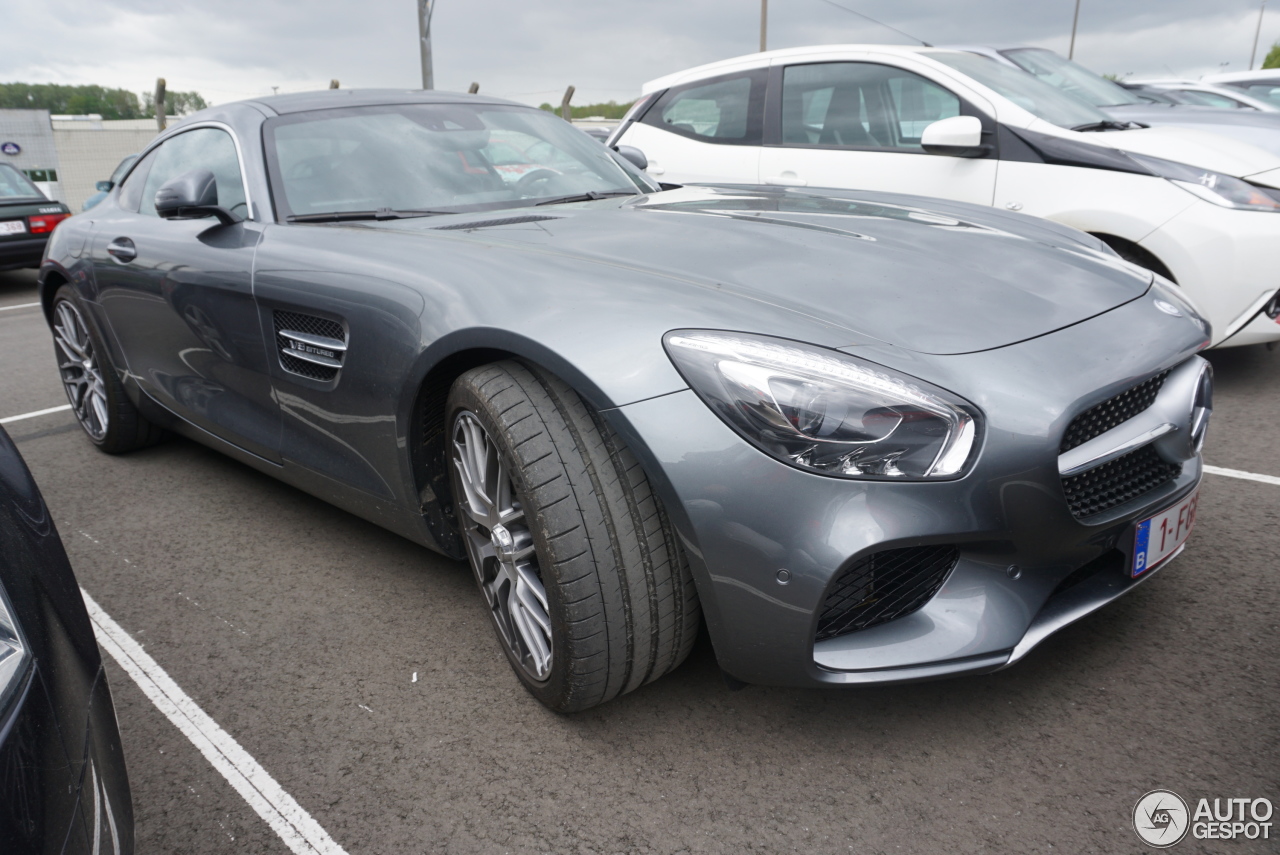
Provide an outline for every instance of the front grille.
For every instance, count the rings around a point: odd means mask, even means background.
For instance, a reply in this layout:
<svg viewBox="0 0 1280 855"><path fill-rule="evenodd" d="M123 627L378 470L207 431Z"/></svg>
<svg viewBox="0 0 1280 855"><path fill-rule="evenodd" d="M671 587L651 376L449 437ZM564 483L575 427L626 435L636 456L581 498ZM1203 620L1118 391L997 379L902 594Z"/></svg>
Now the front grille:
<svg viewBox="0 0 1280 855"><path fill-rule="evenodd" d="M1148 445L1075 476L1063 478L1062 483L1071 512L1078 520L1101 513L1170 482L1181 473L1181 465L1166 462L1152 445Z"/></svg>
<svg viewBox="0 0 1280 855"><path fill-rule="evenodd" d="M819 641L869 628L908 615L925 605L937 592L960 557L958 547L948 545L887 550L860 559L847 569L832 586L823 603L816 634Z"/></svg>
<svg viewBox="0 0 1280 855"><path fill-rule="evenodd" d="M1093 407L1077 416L1069 425L1060 446L1060 453L1064 453L1081 445L1132 418L1151 406L1170 373L1166 370Z"/></svg>
<svg viewBox="0 0 1280 855"><path fill-rule="evenodd" d="M341 324L331 320L310 315L279 310L273 312L277 347L281 364L287 371L315 380L329 382L337 376L339 369L333 367L311 363L295 357L286 352L289 348L288 340L280 335L282 329L346 341L346 335Z"/></svg>

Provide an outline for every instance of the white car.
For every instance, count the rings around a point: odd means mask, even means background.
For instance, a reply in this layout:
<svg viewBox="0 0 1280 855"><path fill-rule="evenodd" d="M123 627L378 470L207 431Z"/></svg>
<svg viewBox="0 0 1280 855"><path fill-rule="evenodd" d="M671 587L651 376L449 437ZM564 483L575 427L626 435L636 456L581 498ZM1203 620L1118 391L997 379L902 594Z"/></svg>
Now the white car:
<svg viewBox="0 0 1280 855"><path fill-rule="evenodd" d="M1273 68L1253 71L1221 73L1203 76L1202 82L1228 87L1242 91L1255 97L1267 100L1280 106L1280 69Z"/></svg>
<svg viewBox="0 0 1280 855"><path fill-rule="evenodd" d="M1178 127L1145 128L1119 121L1023 72L968 52L878 45L850 45L788 49L730 59L653 80L608 143L639 147L648 158L648 172L662 182L752 184L890 191L946 198L1039 215L1096 235L1126 259L1174 280L1212 322L1214 346L1231 346L1280 341L1280 156L1214 134Z"/></svg>
<svg viewBox="0 0 1280 855"><path fill-rule="evenodd" d="M1280 103L1263 97L1252 95L1241 89L1197 81L1158 79L1125 81L1126 87L1137 86L1172 95L1178 103L1212 108L1254 110L1262 112L1280 112Z"/></svg>

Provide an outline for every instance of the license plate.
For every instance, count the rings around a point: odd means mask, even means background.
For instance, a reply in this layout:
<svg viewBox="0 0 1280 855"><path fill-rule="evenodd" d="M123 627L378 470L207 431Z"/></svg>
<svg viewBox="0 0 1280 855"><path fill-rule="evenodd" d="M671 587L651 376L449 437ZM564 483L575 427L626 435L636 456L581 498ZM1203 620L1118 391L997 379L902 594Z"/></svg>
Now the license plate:
<svg viewBox="0 0 1280 855"><path fill-rule="evenodd" d="M1198 490L1171 507L1137 525L1131 575L1135 577L1158 565L1185 543L1195 522L1198 499Z"/></svg>
<svg viewBox="0 0 1280 855"><path fill-rule="evenodd" d="M9 221L0 221L0 234L17 234L26 232L26 226L24 221L20 220L13 220Z"/></svg>

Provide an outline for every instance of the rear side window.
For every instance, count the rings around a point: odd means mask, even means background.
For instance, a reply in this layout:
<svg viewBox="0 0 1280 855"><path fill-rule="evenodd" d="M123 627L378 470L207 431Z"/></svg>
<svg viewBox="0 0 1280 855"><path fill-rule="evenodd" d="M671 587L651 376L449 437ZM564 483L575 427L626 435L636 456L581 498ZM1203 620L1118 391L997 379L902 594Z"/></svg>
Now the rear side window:
<svg viewBox="0 0 1280 855"><path fill-rule="evenodd" d="M961 102L956 95L929 80L906 70L877 64L844 62L793 66L784 69L782 103L782 144L789 146L826 146L920 150L920 141L924 128L936 121L961 114Z"/></svg>
<svg viewBox="0 0 1280 855"><path fill-rule="evenodd" d="M763 69L742 74L730 75L670 89L645 114L642 122L697 140L718 144L759 145L762 139L765 79L766 75Z"/></svg>

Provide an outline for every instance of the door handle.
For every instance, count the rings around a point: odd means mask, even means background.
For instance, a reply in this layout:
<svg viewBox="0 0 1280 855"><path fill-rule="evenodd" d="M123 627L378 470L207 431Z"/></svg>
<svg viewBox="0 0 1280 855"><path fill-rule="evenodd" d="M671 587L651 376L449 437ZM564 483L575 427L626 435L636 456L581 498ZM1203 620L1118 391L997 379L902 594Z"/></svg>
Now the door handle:
<svg viewBox="0 0 1280 855"><path fill-rule="evenodd" d="M119 237L107 245L106 252L118 261L122 263L127 263L133 260L137 257L137 250L132 240L126 237Z"/></svg>
<svg viewBox="0 0 1280 855"><path fill-rule="evenodd" d="M799 187L807 186L807 181L798 177L794 172L785 172L781 175L763 178L766 185L780 186Z"/></svg>

